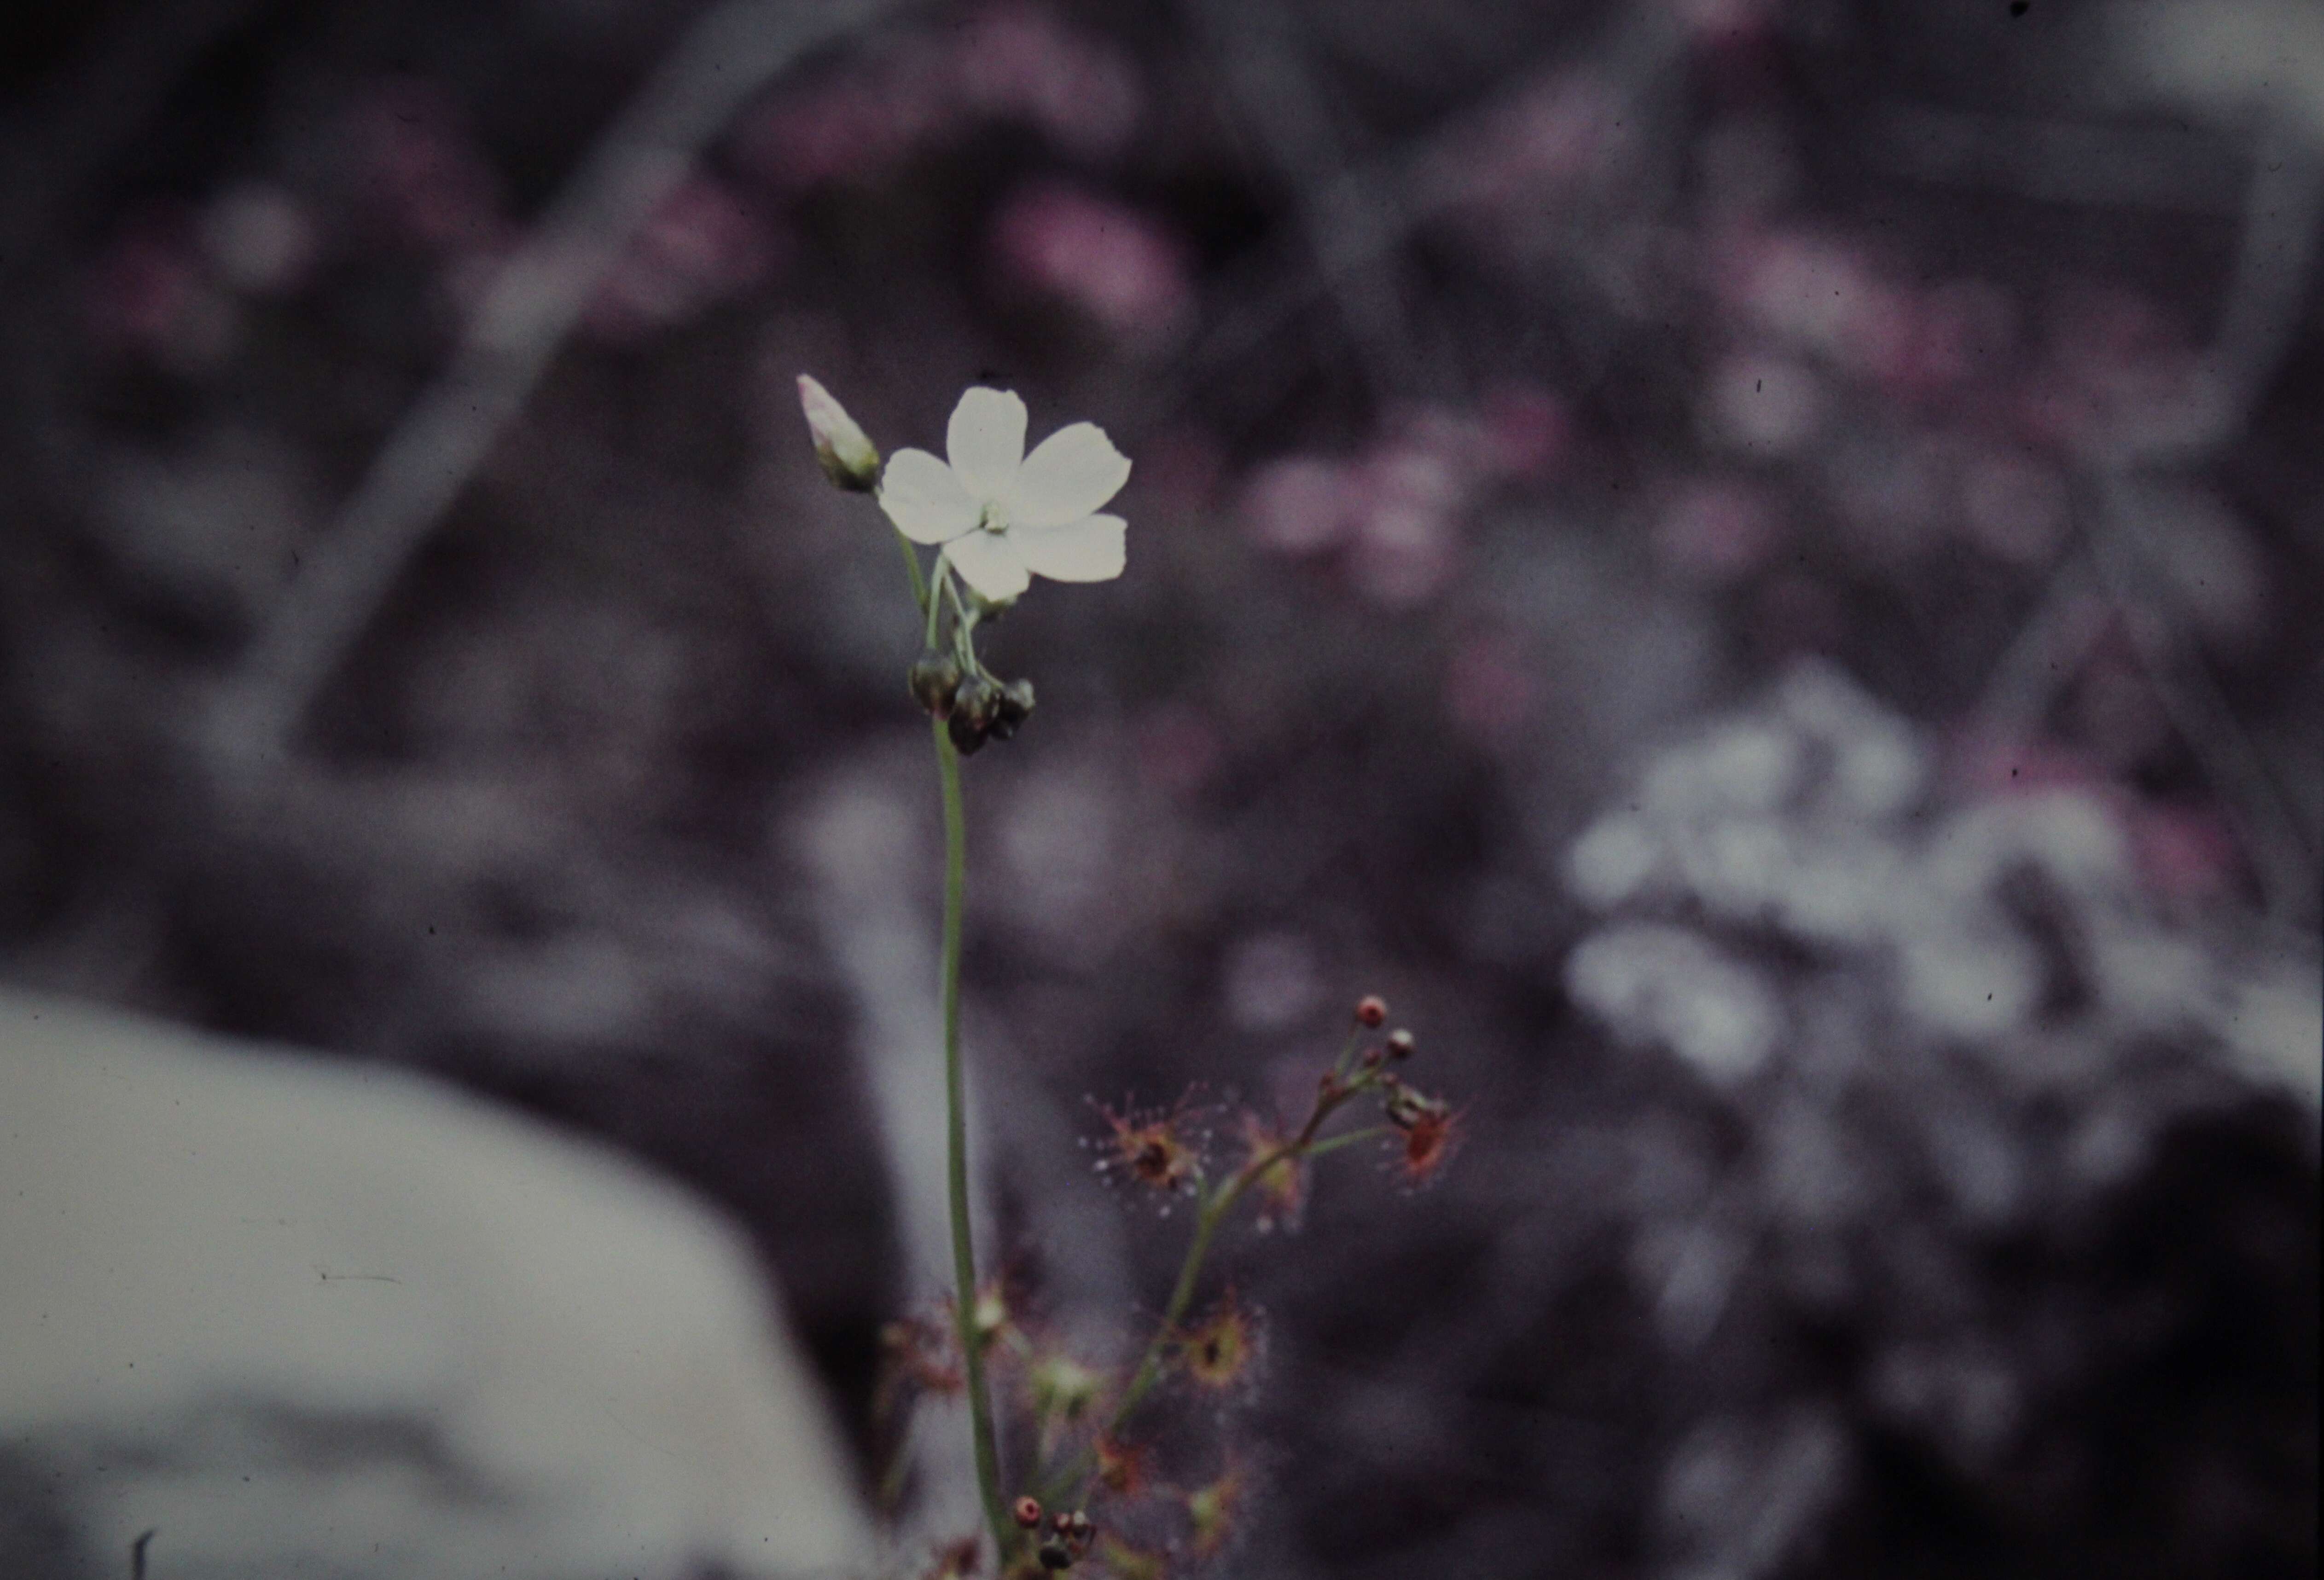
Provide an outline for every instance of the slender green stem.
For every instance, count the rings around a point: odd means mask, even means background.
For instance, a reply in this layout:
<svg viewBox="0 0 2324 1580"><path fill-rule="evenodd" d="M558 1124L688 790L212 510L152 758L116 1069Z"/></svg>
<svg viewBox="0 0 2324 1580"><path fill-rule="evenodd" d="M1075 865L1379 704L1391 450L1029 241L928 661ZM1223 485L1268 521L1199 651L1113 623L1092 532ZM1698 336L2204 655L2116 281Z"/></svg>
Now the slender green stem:
<svg viewBox="0 0 2324 1580"><path fill-rule="evenodd" d="M960 1040L960 977L965 878L965 833L957 754L942 719L931 720L942 788L945 845L945 875L942 936L941 992L947 1119L947 1178L951 1234L954 1264L956 1330L962 1351L978 1483L985 1514L1004 1566L1011 1547L1012 1529L1001 1498L997 1446L983 1365L983 1346L977 1329L978 1291L971 1229L964 1071Z"/></svg>
<svg viewBox="0 0 2324 1580"><path fill-rule="evenodd" d="M932 650L936 645L941 609L940 594L951 585L946 559L940 549L934 566L934 584L927 589L922 602L927 619L925 639L926 648ZM917 559L915 556L914 564L917 572Z"/></svg>
<svg viewBox="0 0 2324 1580"><path fill-rule="evenodd" d="M1392 1134L1394 1126L1382 1125L1369 1126L1355 1131L1348 1132L1314 1143L1307 1150L1305 1156L1310 1160L1319 1158L1337 1150Z"/></svg>

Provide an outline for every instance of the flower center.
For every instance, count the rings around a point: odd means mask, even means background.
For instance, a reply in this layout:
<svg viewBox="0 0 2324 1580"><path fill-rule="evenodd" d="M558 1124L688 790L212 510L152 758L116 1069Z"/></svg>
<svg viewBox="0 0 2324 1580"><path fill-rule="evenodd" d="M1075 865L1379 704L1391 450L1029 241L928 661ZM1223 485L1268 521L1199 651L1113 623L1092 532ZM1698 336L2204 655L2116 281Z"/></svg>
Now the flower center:
<svg viewBox="0 0 2324 1580"><path fill-rule="evenodd" d="M1005 533L1009 526L1007 514L999 501L989 501L984 504L979 525L985 531L996 534Z"/></svg>

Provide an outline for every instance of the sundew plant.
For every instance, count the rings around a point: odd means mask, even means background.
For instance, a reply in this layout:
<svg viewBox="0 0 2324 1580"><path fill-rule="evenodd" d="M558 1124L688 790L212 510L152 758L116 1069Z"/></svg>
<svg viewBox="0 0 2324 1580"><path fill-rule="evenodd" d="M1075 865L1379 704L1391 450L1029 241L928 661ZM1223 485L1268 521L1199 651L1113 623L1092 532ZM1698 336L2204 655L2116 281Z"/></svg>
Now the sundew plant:
<svg viewBox="0 0 2324 1580"><path fill-rule="evenodd" d="M1167 1419L1172 1396L1203 1406L1247 1385L1260 1341L1250 1310L1230 1290L1210 1294L1198 1316L1205 1259L1218 1232L1246 1202L1261 1229L1296 1226L1317 1159L1369 1142L1388 1152L1391 1172L1408 1184L1425 1183L1450 1157L1460 1137L1455 1112L1402 1076L1416 1045L1376 995L1356 1001L1348 1033L1296 1124L1245 1111L1225 1126L1190 1097L1165 1108L1101 1108L1098 1172L1163 1206L1156 1219L1191 1225L1181 1268L1149 1332L1128 1346L1129 1363L1111 1370L1037 1343L1014 1318L1001 1282L982 1275L970 1217L960 987L967 854L961 759L1018 735L1035 708L1032 682L997 675L981 656L977 639L1040 578L1070 583L1112 580L1125 572L1128 522L1104 510L1127 482L1132 464L1093 423L1069 424L1027 452L1028 409L1014 392L971 387L949 418L945 457L907 447L886 458L828 390L804 374L798 384L816 455L834 485L875 501L900 545L923 648L907 672L908 693L929 716L945 834L939 992L953 1287L942 1318L901 1319L888 1330L894 1396L964 1393L984 1530L937 1553L932 1576L981 1572L988 1539L1004 1576L1087 1568L1137 1580L1200 1565L1222 1553L1239 1527L1248 1489L1242 1465L1195 1423ZM993 1373L1005 1364L1022 1378L1003 1412ZM1333 1125L1342 1110L1362 1101L1377 1113L1372 1124Z"/></svg>

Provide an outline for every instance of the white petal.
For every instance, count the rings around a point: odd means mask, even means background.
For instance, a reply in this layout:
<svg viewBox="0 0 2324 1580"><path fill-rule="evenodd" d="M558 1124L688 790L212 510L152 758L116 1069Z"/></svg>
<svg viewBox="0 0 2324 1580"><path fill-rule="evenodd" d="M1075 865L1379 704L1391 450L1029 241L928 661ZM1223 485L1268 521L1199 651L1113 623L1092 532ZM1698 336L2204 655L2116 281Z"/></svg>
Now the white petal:
<svg viewBox="0 0 2324 1580"><path fill-rule="evenodd" d="M1028 568L1044 576L1065 582L1097 582L1120 576L1126 564L1126 522L1122 518L1108 514L1093 514L1063 526L1039 528L1014 527L1006 538Z"/></svg>
<svg viewBox="0 0 2324 1580"><path fill-rule="evenodd" d="M908 537L924 544L944 544L977 527L982 511L951 468L927 452L906 447L890 457L884 469L878 496L880 504L890 519Z"/></svg>
<svg viewBox="0 0 2324 1580"><path fill-rule="evenodd" d="M1025 563L1006 535L979 530L953 540L945 550L947 556L971 587L988 600L998 602L1016 598L1029 585L1029 574Z"/></svg>
<svg viewBox="0 0 2324 1580"><path fill-rule="evenodd" d="M1011 526L1057 528L1085 519L1111 499L1124 485L1131 466L1097 426L1083 421L1058 430L1031 452L1018 473L1015 496L1009 502Z"/></svg>
<svg viewBox="0 0 2324 1580"><path fill-rule="evenodd" d="M948 423L947 451L953 466L970 492L981 500L999 500L1011 489L1022 459L1028 410L1015 393L973 386L964 393Z"/></svg>

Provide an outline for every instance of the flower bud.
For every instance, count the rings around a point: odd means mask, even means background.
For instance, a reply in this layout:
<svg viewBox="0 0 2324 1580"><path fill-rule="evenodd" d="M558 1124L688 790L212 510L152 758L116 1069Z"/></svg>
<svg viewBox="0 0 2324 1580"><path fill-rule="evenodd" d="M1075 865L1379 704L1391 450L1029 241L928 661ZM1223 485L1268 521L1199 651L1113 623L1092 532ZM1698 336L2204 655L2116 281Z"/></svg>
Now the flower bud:
<svg viewBox="0 0 2324 1580"><path fill-rule="evenodd" d="M1011 1514L1016 1524L1022 1529L1030 1529L1038 1526L1042 1518L1042 1509L1039 1502L1028 1494L1018 1498L1012 1506Z"/></svg>
<svg viewBox="0 0 2324 1580"><path fill-rule="evenodd" d="M1377 1028L1385 1023L1388 1008L1384 1000L1377 995L1367 995L1358 1002L1355 1012L1357 1021L1366 1028Z"/></svg>
<svg viewBox="0 0 2324 1580"><path fill-rule="evenodd" d="M908 671L908 685L913 697L932 717L949 717L962 679L957 665L949 656L929 655L914 663Z"/></svg>
<svg viewBox="0 0 2324 1580"><path fill-rule="evenodd" d="M1416 1048L1416 1039L1410 1030L1398 1028L1389 1033L1387 1043L1387 1051L1391 1057L1400 1060L1410 1057Z"/></svg>
<svg viewBox="0 0 2324 1580"><path fill-rule="evenodd" d="M800 400L818 462L834 485L850 491L869 492L877 487L881 461L874 445L835 399L816 379L803 373L797 378Z"/></svg>

